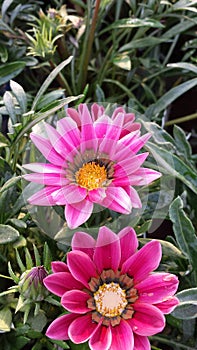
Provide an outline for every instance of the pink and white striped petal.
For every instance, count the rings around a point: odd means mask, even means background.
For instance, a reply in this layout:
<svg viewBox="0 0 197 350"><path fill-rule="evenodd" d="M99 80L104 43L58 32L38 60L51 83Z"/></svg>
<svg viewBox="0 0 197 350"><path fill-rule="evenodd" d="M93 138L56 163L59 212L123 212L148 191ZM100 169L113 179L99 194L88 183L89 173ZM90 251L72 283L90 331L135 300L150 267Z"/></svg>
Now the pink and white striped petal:
<svg viewBox="0 0 197 350"><path fill-rule="evenodd" d="M91 337L89 341L89 345L91 350L106 350L110 349L111 344L112 340L111 328L109 327L105 327L101 325L98 327L97 327L95 331Z"/></svg>
<svg viewBox="0 0 197 350"><path fill-rule="evenodd" d="M93 203L88 200L83 199L85 200L82 201L77 203L67 204L65 207L65 217L67 221L68 226L72 229L74 229L78 227L82 224L88 220L92 213L93 209Z"/></svg>
<svg viewBox="0 0 197 350"><path fill-rule="evenodd" d="M179 303L179 302L178 298L177 298L173 296L169 296L171 297L167 297L163 302L155 304L155 306L165 314L168 314L172 312Z"/></svg>
<svg viewBox="0 0 197 350"><path fill-rule="evenodd" d="M73 277L70 272L57 272L57 273L49 275L43 280L44 284L48 290L49 290L53 293L61 297L63 296L65 292L69 291L71 289L80 289L84 288L83 284L82 284Z"/></svg>
<svg viewBox="0 0 197 350"><path fill-rule="evenodd" d="M149 341L147 337L145 336L141 336L135 333L134 336L134 350L151 350L151 346Z"/></svg>

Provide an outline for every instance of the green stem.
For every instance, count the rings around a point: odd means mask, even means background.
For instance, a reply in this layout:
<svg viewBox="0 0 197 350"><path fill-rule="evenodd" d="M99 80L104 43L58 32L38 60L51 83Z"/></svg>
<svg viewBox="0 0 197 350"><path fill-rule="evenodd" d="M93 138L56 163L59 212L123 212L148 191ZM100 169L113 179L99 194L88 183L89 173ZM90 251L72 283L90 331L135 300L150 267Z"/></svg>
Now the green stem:
<svg viewBox="0 0 197 350"><path fill-rule="evenodd" d="M87 28L87 33L86 37L84 41L84 45L82 55L82 59L80 63L81 69L80 69L78 82L80 91L82 91L84 88L86 84L87 78L88 66L90 59L94 37L96 26L101 0L96 0L96 2L91 24L90 28Z"/></svg>
<svg viewBox="0 0 197 350"><path fill-rule="evenodd" d="M170 345L175 346L179 349L189 350L193 350L193 348L186 345L184 345L181 343L179 343L175 341L158 336L153 336L149 338L151 339L151 340L160 342L161 343Z"/></svg>
<svg viewBox="0 0 197 350"><path fill-rule="evenodd" d="M197 118L197 113L196 113L183 117L177 118L166 122L165 125L165 126L169 126L174 124L186 122Z"/></svg>

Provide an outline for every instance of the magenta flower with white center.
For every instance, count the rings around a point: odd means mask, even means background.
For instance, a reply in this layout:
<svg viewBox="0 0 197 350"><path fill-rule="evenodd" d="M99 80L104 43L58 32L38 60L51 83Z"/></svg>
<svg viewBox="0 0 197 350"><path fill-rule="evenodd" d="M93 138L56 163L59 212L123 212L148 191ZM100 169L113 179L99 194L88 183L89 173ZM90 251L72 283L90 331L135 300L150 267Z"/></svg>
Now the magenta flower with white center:
<svg viewBox="0 0 197 350"><path fill-rule="evenodd" d="M83 232L75 232L72 241L72 251L67 254L67 264L60 262L52 262L53 273L44 279L44 284L49 291L61 297L61 305L70 312L54 320L47 330L46 335L52 339L61 340L70 340L74 343L79 344L88 341L91 350L150 350L150 345L148 337L162 331L165 326L165 319L164 314L170 313L178 303L178 299L174 295L178 287L178 278L173 274L161 272L153 272L159 265L161 258L161 244L154 239L137 251L138 241L134 229L127 227L120 231L117 235L108 228L104 226L99 229L98 237L95 241L91 236Z"/></svg>
<svg viewBox="0 0 197 350"><path fill-rule="evenodd" d="M77 110L68 107L66 117L58 121L56 129L45 122L47 138L31 132L31 139L49 163L34 163L23 166L34 173L23 175L26 180L44 185L44 187L28 199L30 204L46 206L65 205L65 218L69 227L73 229L79 226L88 220L93 211L94 203L122 214L129 214L133 208L141 208L141 201L136 190L133 186L140 186L147 185L162 175L158 171L141 167L149 152L137 154L151 136L149 132L141 137L139 123L134 122L134 114L125 112L123 108L116 108L111 117L107 116L103 107L93 103L90 113L86 104L81 104Z"/></svg>

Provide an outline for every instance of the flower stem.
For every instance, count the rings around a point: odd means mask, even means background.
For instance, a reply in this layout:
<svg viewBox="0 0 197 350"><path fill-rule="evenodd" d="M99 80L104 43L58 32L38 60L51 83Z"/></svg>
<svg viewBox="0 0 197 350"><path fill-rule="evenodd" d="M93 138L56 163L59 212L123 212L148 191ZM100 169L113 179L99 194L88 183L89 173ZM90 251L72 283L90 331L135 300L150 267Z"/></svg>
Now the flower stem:
<svg viewBox="0 0 197 350"><path fill-rule="evenodd" d="M165 125L166 126L172 125L174 124L186 122L197 118L197 113L196 113L183 117L177 118L166 122Z"/></svg>
<svg viewBox="0 0 197 350"><path fill-rule="evenodd" d="M81 68L79 74L78 84L79 86L80 91L82 91L84 88L86 84L88 67L89 62L91 54L95 31L97 21L99 10L101 0L96 0L96 2L91 25L89 28L86 28L87 32L87 34L85 38L84 43L82 55L81 64L80 63Z"/></svg>

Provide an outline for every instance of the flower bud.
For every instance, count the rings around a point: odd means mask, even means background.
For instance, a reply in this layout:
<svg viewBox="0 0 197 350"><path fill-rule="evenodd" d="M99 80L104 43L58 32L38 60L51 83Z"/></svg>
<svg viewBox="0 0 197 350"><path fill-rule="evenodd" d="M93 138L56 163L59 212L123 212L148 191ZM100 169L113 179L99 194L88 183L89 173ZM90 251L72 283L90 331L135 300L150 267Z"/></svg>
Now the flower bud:
<svg viewBox="0 0 197 350"><path fill-rule="evenodd" d="M36 266L38 267L34 267L30 270L25 271L21 276L19 284L20 288L20 292L23 297L31 299L35 301L40 301L44 299L48 294L48 292L43 283L43 280L48 274L44 266Z"/></svg>

